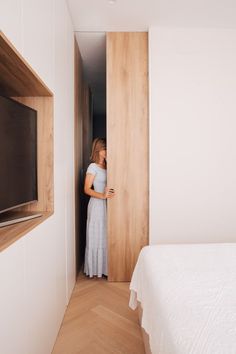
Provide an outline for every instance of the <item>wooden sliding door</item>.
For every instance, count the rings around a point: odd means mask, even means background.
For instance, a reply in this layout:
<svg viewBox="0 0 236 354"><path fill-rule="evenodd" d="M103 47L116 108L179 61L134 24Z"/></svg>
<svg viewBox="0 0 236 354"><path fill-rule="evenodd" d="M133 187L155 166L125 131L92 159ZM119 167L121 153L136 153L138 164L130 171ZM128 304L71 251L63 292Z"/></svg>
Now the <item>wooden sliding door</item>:
<svg viewBox="0 0 236 354"><path fill-rule="evenodd" d="M129 281L131 277L138 255L142 247L148 244L148 34L139 32L107 33L107 138L108 160L108 186L115 189L116 197L108 201L108 281Z"/></svg>

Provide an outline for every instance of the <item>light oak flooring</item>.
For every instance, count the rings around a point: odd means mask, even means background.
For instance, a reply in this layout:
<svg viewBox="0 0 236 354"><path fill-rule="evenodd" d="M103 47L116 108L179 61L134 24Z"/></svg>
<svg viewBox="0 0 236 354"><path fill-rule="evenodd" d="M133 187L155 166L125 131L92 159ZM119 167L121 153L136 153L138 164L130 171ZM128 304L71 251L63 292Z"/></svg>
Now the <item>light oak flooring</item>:
<svg viewBox="0 0 236 354"><path fill-rule="evenodd" d="M140 327L138 323L138 316L137 311L133 311L128 307L129 295L129 283L125 282L109 282L104 279L89 279L80 273L75 287L53 350L52 354L141 354L145 353Z"/></svg>

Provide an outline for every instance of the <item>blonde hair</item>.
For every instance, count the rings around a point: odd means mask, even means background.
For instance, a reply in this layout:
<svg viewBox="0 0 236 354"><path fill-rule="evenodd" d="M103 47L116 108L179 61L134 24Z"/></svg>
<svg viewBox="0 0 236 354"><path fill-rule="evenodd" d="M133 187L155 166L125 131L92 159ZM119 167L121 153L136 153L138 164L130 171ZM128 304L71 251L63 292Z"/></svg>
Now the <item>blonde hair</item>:
<svg viewBox="0 0 236 354"><path fill-rule="evenodd" d="M90 155L90 160L93 162L98 163L99 161L99 151L104 150L106 150L106 139L97 137L93 140L91 156Z"/></svg>

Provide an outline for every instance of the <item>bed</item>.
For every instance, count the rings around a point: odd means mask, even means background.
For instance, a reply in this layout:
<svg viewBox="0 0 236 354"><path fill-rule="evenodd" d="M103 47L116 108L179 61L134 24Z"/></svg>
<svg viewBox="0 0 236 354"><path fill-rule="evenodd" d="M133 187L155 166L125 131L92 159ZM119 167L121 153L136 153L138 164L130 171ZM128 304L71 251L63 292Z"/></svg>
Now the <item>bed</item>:
<svg viewBox="0 0 236 354"><path fill-rule="evenodd" d="M158 245L146 246L141 251L130 284L130 307L134 310L140 303L142 314L141 325L148 335L151 354L236 354L236 243L211 244Z"/></svg>

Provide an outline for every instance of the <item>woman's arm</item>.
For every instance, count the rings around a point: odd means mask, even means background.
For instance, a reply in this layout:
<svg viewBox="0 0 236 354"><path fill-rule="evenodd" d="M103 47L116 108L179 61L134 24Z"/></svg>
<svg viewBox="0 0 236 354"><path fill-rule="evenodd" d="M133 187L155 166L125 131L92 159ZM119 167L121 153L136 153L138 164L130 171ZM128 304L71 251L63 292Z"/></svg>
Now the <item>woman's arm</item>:
<svg viewBox="0 0 236 354"><path fill-rule="evenodd" d="M105 189L104 193L100 193L93 190L92 187L94 180L95 176L89 173L87 173L85 179L84 190L85 194L89 195L89 196L101 199L106 199L110 198L114 196L114 192L110 191L110 189L106 188Z"/></svg>

